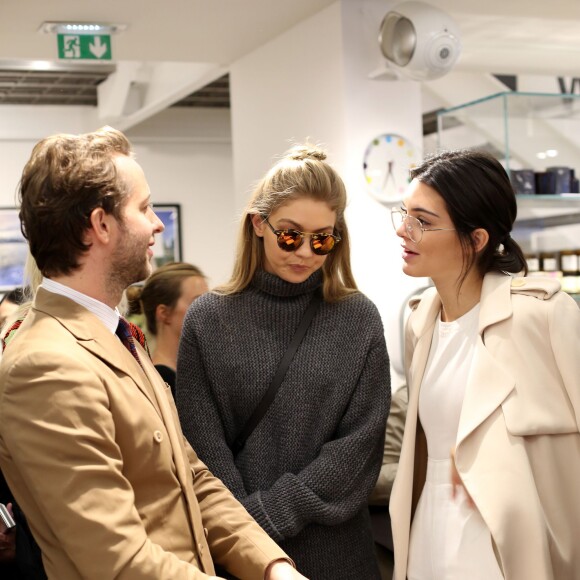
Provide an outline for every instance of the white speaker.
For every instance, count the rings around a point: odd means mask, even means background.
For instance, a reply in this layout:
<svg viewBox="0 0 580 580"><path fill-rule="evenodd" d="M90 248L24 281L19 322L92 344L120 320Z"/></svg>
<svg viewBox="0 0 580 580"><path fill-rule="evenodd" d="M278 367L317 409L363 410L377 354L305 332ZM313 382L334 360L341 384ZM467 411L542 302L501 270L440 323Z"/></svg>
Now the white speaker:
<svg viewBox="0 0 580 580"><path fill-rule="evenodd" d="M441 10L423 2L415 1L408 1L395 6L386 14L380 27L379 44L383 55L387 61L388 65L403 76L415 80L429 80L438 78L449 72L457 61L461 52L460 30L451 17Z"/></svg>

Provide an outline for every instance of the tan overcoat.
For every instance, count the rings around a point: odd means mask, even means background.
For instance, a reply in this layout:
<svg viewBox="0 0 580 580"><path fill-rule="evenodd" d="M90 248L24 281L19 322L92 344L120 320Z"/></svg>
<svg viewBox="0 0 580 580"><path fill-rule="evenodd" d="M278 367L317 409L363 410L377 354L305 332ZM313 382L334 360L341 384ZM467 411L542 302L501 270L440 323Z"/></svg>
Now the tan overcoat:
<svg viewBox="0 0 580 580"><path fill-rule="evenodd" d="M0 466L42 550L48 577L60 580L93 579L200 579L214 574L212 558L241 578L261 579L269 562L286 556L199 459L183 437L169 388L161 379L143 349L137 344L143 368L99 319L75 302L40 288L32 309L6 350L0 366Z"/></svg>
<svg viewBox="0 0 580 580"><path fill-rule="evenodd" d="M580 484L580 309L571 297L559 291L560 284L552 279L516 278L493 273L485 276L481 299L478 343L461 413L456 445L456 465L464 483L491 532L496 555L507 580L559 580L580 578L580 502L578 496ZM441 303L435 289L431 288L415 303L408 323L406 351L409 404L399 466L390 501L395 553L395 580L405 580L412 515L424 484L426 465L426 442L417 414L420 385L426 364L436 319L440 313Z"/></svg>

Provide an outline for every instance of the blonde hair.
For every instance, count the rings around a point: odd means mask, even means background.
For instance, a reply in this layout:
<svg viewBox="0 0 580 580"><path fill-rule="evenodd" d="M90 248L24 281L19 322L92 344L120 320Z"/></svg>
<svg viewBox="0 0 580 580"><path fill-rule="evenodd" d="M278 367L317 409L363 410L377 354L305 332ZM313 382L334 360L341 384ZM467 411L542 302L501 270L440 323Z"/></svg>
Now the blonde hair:
<svg viewBox="0 0 580 580"><path fill-rule="evenodd" d="M323 294L326 302L336 302L358 291L351 269L349 236L344 214L346 203L346 191L343 181L335 170L325 161L326 153L317 146L307 143L292 147L279 162L274 165L258 183L242 218L232 276L228 282L215 290L223 294L233 294L241 292L249 285L257 270L263 266L264 260L263 239L255 235L252 220L253 215L268 216L279 207L297 199L306 198L324 202L336 213L335 231L342 239L333 252L329 254L322 267L323 279Z"/></svg>

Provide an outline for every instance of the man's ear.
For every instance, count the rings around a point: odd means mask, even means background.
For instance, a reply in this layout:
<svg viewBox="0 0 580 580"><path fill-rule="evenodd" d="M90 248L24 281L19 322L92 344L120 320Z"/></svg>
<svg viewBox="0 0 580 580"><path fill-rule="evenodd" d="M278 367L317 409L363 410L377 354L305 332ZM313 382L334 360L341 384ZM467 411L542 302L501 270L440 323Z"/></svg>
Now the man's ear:
<svg viewBox="0 0 580 580"><path fill-rule="evenodd" d="M476 253L479 253L484 250L487 245L489 241L489 234L486 229L480 228L476 228L471 234L472 240L473 240Z"/></svg>
<svg viewBox="0 0 580 580"><path fill-rule="evenodd" d="M264 230L266 226L264 218L258 214L253 214L251 219L253 227L255 232L258 237L264 237Z"/></svg>
<svg viewBox="0 0 580 580"><path fill-rule="evenodd" d="M107 214L102 207L97 207L90 213L89 222L90 226L87 232L87 240L89 243L93 241L98 241L102 243L108 243L110 239L112 231L112 222L116 218L111 214Z"/></svg>

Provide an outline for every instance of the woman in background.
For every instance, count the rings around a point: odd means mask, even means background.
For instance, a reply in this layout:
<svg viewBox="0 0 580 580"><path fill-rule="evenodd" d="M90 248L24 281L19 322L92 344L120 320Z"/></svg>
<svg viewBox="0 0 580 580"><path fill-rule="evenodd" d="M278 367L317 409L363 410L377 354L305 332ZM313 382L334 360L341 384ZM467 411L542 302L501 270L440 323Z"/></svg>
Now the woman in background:
<svg viewBox="0 0 580 580"><path fill-rule="evenodd" d="M395 580L554 580L580 578L580 504L577 499L580 479L580 309L554 279L511 276L527 270L523 252L510 235L517 213L516 197L507 175L498 161L486 153L468 150L438 154L411 171L412 180L401 208L392 208L393 224L403 246L403 272L413 277L430 277L435 285L411 303L412 312L407 324L405 353L409 400L402 450L390 502L395 554Z"/></svg>
<svg viewBox="0 0 580 580"><path fill-rule="evenodd" d="M161 266L151 274L142 286L133 286L127 290L130 313L142 312L145 317L148 335L154 337L154 347L151 354L152 361L160 374L175 395L175 379L179 341L185 313L192 302L201 295L209 290L205 276L199 268L191 264L183 262L172 262Z"/></svg>
<svg viewBox="0 0 580 580"><path fill-rule="evenodd" d="M348 231L344 217L346 194L341 178L325 161L325 152L308 145L295 147L260 180L243 218L233 274L228 284L196 300L187 313L180 345L177 378L177 404L184 433L213 473L221 478L256 520L294 560L304 575L312 579L379 580L366 501L381 467L384 432L390 397L388 360L381 320L375 305L357 290L350 267ZM323 298L274 398L241 449L235 443L269 386L306 310L319 295Z"/></svg>

